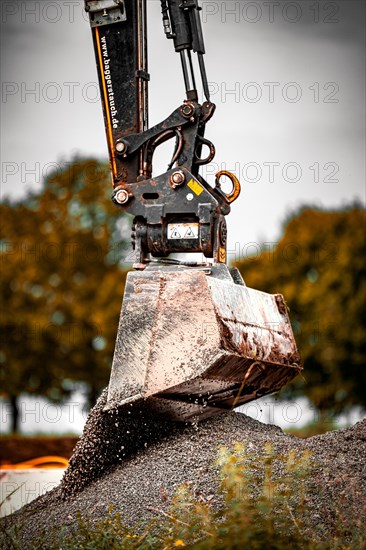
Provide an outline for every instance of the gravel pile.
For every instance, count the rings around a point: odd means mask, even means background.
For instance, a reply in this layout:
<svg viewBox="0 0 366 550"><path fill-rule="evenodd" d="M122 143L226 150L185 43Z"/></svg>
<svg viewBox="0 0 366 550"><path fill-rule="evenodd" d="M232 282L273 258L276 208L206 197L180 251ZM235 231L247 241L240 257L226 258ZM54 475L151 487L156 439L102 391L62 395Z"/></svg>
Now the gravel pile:
<svg viewBox="0 0 366 550"><path fill-rule="evenodd" d="M336 514L356 514L365 507L366 484L366 419L350 428L303 440L283 433L279 427L263 424L240 413L231 413L215 417L195 425L174 424L150 419L148 410L140 406L106 413L102 412L106 396L104 392L90 415L83 434L77 445L73 456L60 486L26 506L20 511L0 521L1 532L13 525L21 526L22 548L32 548L32 539L53 528L73 529L78 511L94 520L103 519L110 504L121 513L123 524L130 526L150 521L156 513L151 509L166 510L169 506L169 498L182 483L189 482L196 494L207 500L214 501L218 480L217 453L220 446L230 447L237 442L243 442L248 454L255 458L262 456L265 444L270 442L276 455L283 456L293 449L299 457L306 449L311 450L312 474L307 481L310 514L308 529L322 525L325 530L334 528L339 518ZM0 547L7 548L7 543L0 536Z"/></svg>

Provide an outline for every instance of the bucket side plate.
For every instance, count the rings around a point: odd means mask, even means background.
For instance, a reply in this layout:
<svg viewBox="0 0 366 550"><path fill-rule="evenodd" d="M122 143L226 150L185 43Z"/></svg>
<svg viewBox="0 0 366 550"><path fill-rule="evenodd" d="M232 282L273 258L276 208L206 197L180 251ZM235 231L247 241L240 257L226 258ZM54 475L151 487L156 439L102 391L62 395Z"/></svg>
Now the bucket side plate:
<svg viewBox="0 0 366 550"><path fill-rule="evenodd" d="M205 273L200 271L165 272L143 271L128 274L116 342L106 408L113 408L141 398L145 398L192 379L201 374L225 352L221 348L221 337ZM210 327L210 340L204 338L207 325Z"/></svg>

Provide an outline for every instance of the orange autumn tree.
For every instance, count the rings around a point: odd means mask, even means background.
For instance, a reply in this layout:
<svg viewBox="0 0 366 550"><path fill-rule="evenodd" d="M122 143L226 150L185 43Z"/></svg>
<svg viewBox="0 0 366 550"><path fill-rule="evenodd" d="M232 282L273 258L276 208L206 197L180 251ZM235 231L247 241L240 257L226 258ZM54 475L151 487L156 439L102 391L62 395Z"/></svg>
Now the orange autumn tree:
<svg viewBox="0 0 366 550"><path fill-rule="evenodd" d="M110 201L111 189L109 166L94 160L77 158L66 167L50 175L39 192L29 194L23 201L11 202L6 201L0 204L1 226L0 232L2 265L1 290L2 312L0 321L1 333L0 369L1 395L10 400L13 413L12 429L16 432L18 417L18 397L22 393L44 396L56 402L68 394L74 381L86 381L90 403L94 402L98 393L108 381L124 285L125 270L121 268L121 259L126 251L126 235L121 236L119 226L123 217L117 207Z"/></svg>
<svg viewBox="0 0 366 550"><path fill-rule="evenodd" d="M248 286L273 293L283 293L289 306L291 320L304 365L304 377L298 377L290 387L290 395L305 394L321 412L334 413L345 412L352 406L366 407L366 372L365 368L366 348L366 210L356 204L343 210L329 211L307 207L300 210L287 221L281 238L274 250L263 251L258 257L241 260L236 263Z"/></svg>

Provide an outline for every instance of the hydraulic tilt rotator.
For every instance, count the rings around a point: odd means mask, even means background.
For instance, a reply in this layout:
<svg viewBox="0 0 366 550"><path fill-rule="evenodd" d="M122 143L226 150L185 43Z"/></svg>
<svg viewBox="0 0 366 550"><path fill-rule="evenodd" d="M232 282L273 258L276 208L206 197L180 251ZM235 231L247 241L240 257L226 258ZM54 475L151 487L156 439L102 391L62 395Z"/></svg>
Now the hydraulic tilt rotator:
<svg viewBox="0 0 366 550"><path fill-rule="evenodd" d="M164 121L147 130L147 85L149 78L147 70L145 2L127 0L123 1L86 1L92 26L101 87L114 186L113 201L134 216L133 237L138 268L145 268L148 256L163 257L179 252L200 252L218 262L226 262L226 226L224 216L230 212L230 205L240 194L240 186L236 177L228 172L217 173L214 189L199 175L199 167L211 162L215 154L214 145L204 137L206 124L214 114L215 106L210 100L203 55L205 53L197 0L175 0L162 2L163 22L166 36L174 41L175 50L180 54L186 91L186 100ZM167 172L157 177L152 177L154 151L160 145L171 138L175 138L175 147ZM192 50L197 54L206 101L199 105L191 54ZM225 194L220 188L220 177L226 174L234 184L231 194ZM207 155L202 159L203 149L207 149ZM177 228L177 223L186 225Z"/></svg>

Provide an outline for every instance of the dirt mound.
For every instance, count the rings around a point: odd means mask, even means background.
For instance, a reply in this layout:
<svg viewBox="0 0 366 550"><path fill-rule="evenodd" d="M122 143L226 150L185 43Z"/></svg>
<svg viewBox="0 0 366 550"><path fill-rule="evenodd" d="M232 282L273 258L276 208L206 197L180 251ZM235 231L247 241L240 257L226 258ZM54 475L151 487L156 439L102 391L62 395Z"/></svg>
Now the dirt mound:
<svg viewBox="0 0 366 550"><path fill-rule="evenodd" d="M332 529L337 521L337 514L355 514L364 506L366 490L366 420L350 428L303 440L284 434L279 427L263 424L240 413L231 413L215 417L196 425L173 424L149 419L149 412L142 407L102 413L105 398L103 394L91 414L60 486L1 522L2 532L13 525L21 526L22 548L31 548L33 538L53 528L73 529L78 511L96 521L103 519L110 504L121 513L123 523L130 526L150 521L154 514L153 509L166 510L169 506L169 498L182 483L189 482L195 493L208 500L215 500L219 469L215 463L219 446L229 447L240 441L245 445L246 453L261 461L266 443L271 443L274 454L284 457L291 449L299 456L307 449L311 451L312 474L306 482L310 509L309 528L322 523L326 529Z"/></svg>

